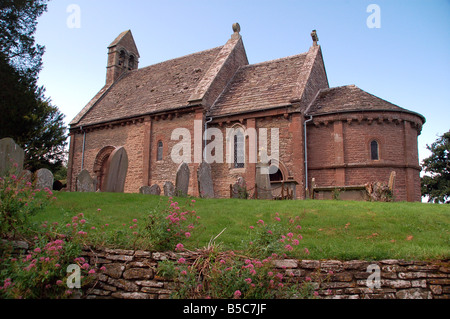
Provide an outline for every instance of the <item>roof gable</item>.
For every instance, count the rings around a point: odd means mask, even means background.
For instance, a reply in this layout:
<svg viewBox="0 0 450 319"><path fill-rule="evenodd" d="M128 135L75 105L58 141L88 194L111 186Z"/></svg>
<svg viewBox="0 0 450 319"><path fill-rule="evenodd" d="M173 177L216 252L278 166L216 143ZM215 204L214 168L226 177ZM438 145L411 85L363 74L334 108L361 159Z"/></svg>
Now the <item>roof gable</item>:
<svg viewBox="0 0 450 319"><path fill-rule="evenodd" d="M361 89L354 85L349 85L347 86L343 86L320 90L317 94L314 100L309 107L307 111L307 115L316 115L340 112L359 111L378 111L382 110L393 111L409 111L387 101L373 95Z"/></svg>
<svg viewBox="0 0 450 319"><path fill-rule="evenodd" d="M306 53L302 54L275 60L246 66L239 68L232 80L227 87L214 104L210 111L210 116L219 116L238 113L257 111L273 107L289 105L293 95L293 91L296 87L296 82L306 57Z"/></svg>
<svg viewBox="0 0 450 319"><path fill-rule="evenodd" d="M90 107L81 117L77 116L71 125L82 126L103 123L121 119L169 110L173 110L187 105L190 97L205 73L214 61L222 47L212 49L196 53L125 73L105 91L100 97L96 96L94 103L88 103Z"/></svg>

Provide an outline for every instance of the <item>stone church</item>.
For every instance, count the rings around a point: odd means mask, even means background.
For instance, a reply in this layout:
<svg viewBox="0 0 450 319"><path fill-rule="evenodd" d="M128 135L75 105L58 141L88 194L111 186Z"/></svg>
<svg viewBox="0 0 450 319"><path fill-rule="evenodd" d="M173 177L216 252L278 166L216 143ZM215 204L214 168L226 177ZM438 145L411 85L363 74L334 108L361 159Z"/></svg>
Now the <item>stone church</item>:
<svg viewBox="0 0 450 319"><path fill-rule="evenodd" d="M370 183L380 182L387 183L395 171L394 199L400 201L421 201L417 139L426 120L423 116L395 105L352 85L330 88L321 49L315 30L311 35L314 41L308 52L256 64L249 64L238 24L233 24L233 33L225 45L145 67L138 68L140 55L130 30L123 32L109 45L105 85L70 123L70 145L68 175L68 189L77 191L77 180L81 172L90 175L94 182L94 191L138 193L142 186L158 185L161 190L168 181L175 184L178 170L182 164L171 156L182 139L174 133L178 129L191 134L192 138L183 140L183 150L190 173L188 195L201 196L198 180L198 170L210 143L224 141L223 149L208 149L212 155L223 152L228 160L215 161L210 164L214 196L218 198L230 198L232 186L238 179L243 180L250 194L258 189L258 165L262 147L252 142L248 132L258 132L262 128L267 129L267 156L275 141L270 137L277 128L277 155L268 162L270 169L267 179L273 195L288 194L295 199L304 199L315 194L315 198L326 198L327 190L350 194ZM203 138L203 134L213 128L216 138ZM231 140L231 147L225 146L225 140Z"/></svg>

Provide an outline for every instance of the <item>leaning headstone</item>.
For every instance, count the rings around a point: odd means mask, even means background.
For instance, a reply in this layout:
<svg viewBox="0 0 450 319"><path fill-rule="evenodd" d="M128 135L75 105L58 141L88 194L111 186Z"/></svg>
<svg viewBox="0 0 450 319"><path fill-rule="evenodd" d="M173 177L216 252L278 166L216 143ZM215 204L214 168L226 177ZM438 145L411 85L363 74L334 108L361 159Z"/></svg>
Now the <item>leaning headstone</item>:
<svg viewBox="0 0 450 319"><path fill-rule="evenodd" d="M213 183L210 164L205 162L203 162L199 165L197 175L199 192L201 198L214 198L214 192Z"/></svg>
<svg viewBox="0 0 450 319"><path fill-rule="evenodd" d="M163 187L164 191L164 196L166 196L170 197L175 196L175 187L173 183L169 181L166 181Z"/></svg>
<svg viewBox="0 0 450 319"><path fill-rule="evenodd" d="M179 168L177 172L176 178L175 193L178 196L187 196L188 192L189 185L190 171L188 165L189 164L183 163Z"/></svg>
<svg viewBox="0 0 450 319"><path fill-rule="evenodd" d="M82 170L84 171L81 171L77 178L77 191L80 192L95 192L95 183L90 174L87 170Z"/></svg>
<svg viewBox="0 0 450 319"><path fill-rule="evenodd" d="M125 184L128 168L128 158L127 153L123 147L120 147L112 152L108 160L108 164L107 173L105 184L105 192L122 193L124 192Z"/></svg>
<svg viewBox="0 0 450 319"><path fill-rule="evenodd" d="M268 172L269 172L269 165L264 163L258 163L256 167L256 179L257 195L257 199L273 199L271 188L270 179Z"/></svg>
<svg viewBox="0 0 450 319"><path fill-rule="evenodd" d="M38 170L35 174L35 179L36 185L35 187L42 190L46 188L50 189L51 190L53 189L54 177L51 171L47 169L44 169L46 168Z"/></svg>
<svg viewBox="0 0 450 319"><path fill-rule="evenodd" d="M389 190L393 193L395 184L396 172L394 171L392 171L390 175L389 182L388 181L388 186Z"/></svg>
<svg viewBox="0 0 450 319"><path fill-rule="evenodd" d="M11 168L13 164L17 164L17 169L16 173L20 173L23 169L24 157L24 152L22 148L15 143L13 139L9 138L4 138L0 140L0 176L6 175Z"/></svg>

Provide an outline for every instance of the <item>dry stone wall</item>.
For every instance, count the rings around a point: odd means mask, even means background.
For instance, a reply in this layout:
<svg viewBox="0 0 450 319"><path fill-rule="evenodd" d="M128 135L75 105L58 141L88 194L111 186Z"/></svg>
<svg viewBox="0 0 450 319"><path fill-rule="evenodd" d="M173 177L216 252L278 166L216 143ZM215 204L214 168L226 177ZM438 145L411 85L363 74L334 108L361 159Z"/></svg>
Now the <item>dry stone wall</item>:
<svg viewBox="0 0 450 319"><path fill-rule="evenodd" d="M386 260L374 262L363 261L313 260L304 260L286 259L274 261L274 268L285 273L286 282L299 280L311 281L315 287L319 298L332 299L450 299L450 261L420 261ZM157 276L158 264L164 260L176 260L181 257L186 257L188 253L160 252L102 249L97 250L85 249L84 256L91 265L99 268L103 266L107 269L96 276L98 277L84 293L91 299L106 298L129 299L169 299L171 293L177 290L177 284L170 280ZM378 282L372 280L377 272L373 270L379 270ZM380 284L372 287L367 282Z"/></svg>

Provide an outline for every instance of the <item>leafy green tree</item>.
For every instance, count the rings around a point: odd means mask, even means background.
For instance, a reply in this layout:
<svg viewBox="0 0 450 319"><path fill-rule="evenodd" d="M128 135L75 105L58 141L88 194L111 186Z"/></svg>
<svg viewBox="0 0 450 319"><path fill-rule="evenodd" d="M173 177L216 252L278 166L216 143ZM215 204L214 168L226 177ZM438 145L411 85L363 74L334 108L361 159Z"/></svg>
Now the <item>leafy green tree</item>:
<svg viewBox="0 0 450 319"><path fill-rule="evenodd" d="M424 171L429 174L423 176L421 180L422 196L429 196L429 202L438 203L445 203L450 204L450 163L449 159L450 149L450 131L449 131L438 138L431 146L427 145L427 149L432 152L431 156L423 160L422 167Z"/></svg>
<svg viewBox="0 0 450 319"><path fill-rule="evenodd" d="M45 89L37 85L38 75L42 67L42 57L45 48L35 43L34 34L36 30L37 18L47 10L47 0L1 0L0 5L0 138L11 137L25 150L25 166L33 171L44 167L53 170L60 168L65 158L66 135L66 128L63 121L64 115L44 96Z"/></svg>

